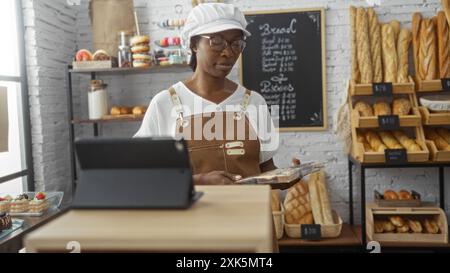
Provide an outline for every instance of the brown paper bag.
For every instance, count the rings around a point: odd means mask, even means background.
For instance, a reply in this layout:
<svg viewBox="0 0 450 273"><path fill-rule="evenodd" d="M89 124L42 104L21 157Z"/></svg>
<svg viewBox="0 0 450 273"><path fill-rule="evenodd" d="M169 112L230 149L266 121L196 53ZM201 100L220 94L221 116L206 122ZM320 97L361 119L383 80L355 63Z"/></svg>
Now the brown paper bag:
<svg viewBox="0 0 450 273"><path fill-rule="evenodd" d="M7 152L8 150L8 111L7 92L7 88L2 86L0 86L0 153L3 152Z"/></svg>
<svg viewBox="0 0 450 273"><path fill-rule="evenodd" d="M136 32L134 17L134 0L91 0L90 5L90 14L92 25L94 51L101 49L106 50L111 55L117 57L118 47L120 39L118 33L121 31L129 31Z"/></svg>

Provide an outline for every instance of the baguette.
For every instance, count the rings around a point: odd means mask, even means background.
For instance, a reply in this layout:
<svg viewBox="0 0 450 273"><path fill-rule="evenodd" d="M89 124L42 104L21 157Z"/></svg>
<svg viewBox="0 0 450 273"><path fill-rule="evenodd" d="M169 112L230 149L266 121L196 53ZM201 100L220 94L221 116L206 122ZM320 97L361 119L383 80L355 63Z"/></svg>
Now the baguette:
<svg viewBox="0 0 450 273"><path fill-rule="evenodd" d="M280 204L280 191L278 190L271 190L271 206L272 212L281 211Z"/></svg>
<svg viewBox="0 0 450 273"><path fill-rule="evenodd" d="M308 184L310 196L311 206L315 224L323 225L324 223L324 218L322 212L320 199L319 190L318 186L317 181L320 175L318 172L317 172L310 174L310 179Z"/></svg>
<svg viewBox="0 0 450 273"><path fill-rule="evenodd" d="M420 40L420 29L422 17L423 16L419 13L417 12L413 14L412 21L412 34L413 52L413 56L415 68L415 73L416 77L420 79L424 79L423 74L422 76L421 71L419 63Z"/></svg>
<svg viewBox="0 0 450 273"><path fill-rule="evenodd" d="M397 43L398 66L397 77L397 82L400 83L406 83L409 81L408 76L409 67L408 66L408 58L409 48L411 41L412 37L411 33L408 29L402 28L404 29L401 29Z"/></svg>
<svg viewBox="0 0 450 273"><path fill-rule="evenodd" d="M394 31L389 23L382 26L382 61L383 59L384 82L388 82L395 83L397 80L397 68L398 70L397 60L396 43Z"/></svg>
<svg viewBox="0 0 450 273"><path fill-rule="evenodd" d="M358 66L357 51L357 45L356 16L357 10L354 6L350 6L349 10L351 31L351 59L352 57L351 64L351 73L352 79L355 83L359 83L360 81L360 71Z"/></svg>
<svg viewBox="0 0 450 273"><path fill-rule="evenodd" d="M436 43L436 33L433 21L432 19L424 19L421 21L420 34L420 42L419 59L419 63L421 71L421 74L424 80L432 80L437 78L436 68L437 64Z"/></svg>
<svg viewBox="0 0 450 273"><path fill-rule="evenodd" d="M379 152L384 152L385 148L386 150L387 148L382 142L380 138L376 133L371 131L367 131L365 134L365 137L367 141L370 145L374 151Z"/></svg>
<svg viewBox="0 0 450 273"><path fill-rule="evenodd" d="M394 38L396 42L398 39L401 28L401 25L399 21L397 20L392 20L389 24L392 28L394 33Z"/></svg>
<svg viewBox="0 0 450 273"><path fill-rule="evenodd" d="M320 201L320 205L322 213L323 221L325 225L330 225L334 224L334 223L331 206L329 198L329 196L326 183L326 177L325 173L322 169L321 171L317 172L316 183L319 195Z"/></svg>
<svg viewBox="0 0 450 273"><path fill-rule="evenodd" d="M381 30L379 22L376 14L373 8L368 8L367 12L368 16L369 28L369 33L371 53L372 62L373 80L376 83L383 82L382 58L381 55Z"/></svg>
<svg viewBox="0 0 450 273"><path fill-rule="evenodd" d="M450 77L450 41L449 26L446 20L445 14L443 11L439 11L437 17L437 22L438 44L438 50L439 70L439 74L440 78L446 78Z"/></svg>
<svg viewBox="0 0 450 273"><path fill-rule="evenodd" d="M367 14L364 8L357 8L356 25L357 51L358 67L359 67L361 78L361 83L365 84L372 83L373 79L372 63L371 59L369 35L368 22Z"/></svg>
<svg viewBox="0 0 450 273"><path fill-rule="evenodd" d="M393 134L395 137L408 152L413 152L420 151L422 150L420 146L412 139L407 136L404 132L400 131L393 131Z"/></svg>
<svg viewBox="0 0 450 273"><path fill-rule="evenodd" d="M448 25L450 28L450 0L441 0L443 9L445 13Z"/></svg>
<svg viewBox="0 0 450 273"><path fill-rule="evenodd" d="M396 139L393 135L393 134L387 131L380 131L379 134L384 144L390 149L402 149L403 147Z"/></svg>
<svg viewBox="0 0 450 273"><path fill-rule="evenodd" d="M436 130L439 135L448 143L450 144L450 131L449 129L441 128L437 128Z"/></svg>
<svg viewBox="0 0 450 273"><path fill-rule="evenodd" d="M446 151L450 151L450 144L436 132L436 130L430 128L426 128L425 131L425 135L426 139L431 140L434 142L438 150Z"/></svg>

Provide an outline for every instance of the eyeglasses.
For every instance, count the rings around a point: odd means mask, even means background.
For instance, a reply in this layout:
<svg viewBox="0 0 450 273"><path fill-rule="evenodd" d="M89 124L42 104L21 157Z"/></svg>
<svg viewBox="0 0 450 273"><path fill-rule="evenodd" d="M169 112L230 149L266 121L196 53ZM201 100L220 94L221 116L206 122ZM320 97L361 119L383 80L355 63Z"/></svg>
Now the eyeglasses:
<svg viewBox="0 0 450 273"><path fill-rule="evenodd" d="M201 37L209 39L211 49L218 52L222 52L224 50L230 45L231 49L232 49L233 53L238 54L242 53L246 45L246 43L244 39L240 39L230 42L221 37L220 35L212 36L201 35Z"/></svg>

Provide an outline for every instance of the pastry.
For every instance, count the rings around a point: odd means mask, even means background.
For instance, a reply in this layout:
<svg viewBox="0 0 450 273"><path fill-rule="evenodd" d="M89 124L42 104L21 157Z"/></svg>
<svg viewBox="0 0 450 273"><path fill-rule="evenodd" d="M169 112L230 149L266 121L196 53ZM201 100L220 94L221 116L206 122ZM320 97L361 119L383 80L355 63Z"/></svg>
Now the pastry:
<svg viewBox="0 0 450 273"><path fill-rule="evenodd" d="M381 140L377 134L371 131L367 131L365 134L365 137L367 141L370 145L374 151L379 152L384 152L385 148L386 149L388 148L383 144Z"/></svg>
<svg viewBox="0 0 450 273"><path fill-rule="evenodd" d="M412 107L410 102L409 99L403 98L398 98L400 99L395 99L393 100L392 109L393 114L396 115L402 116L403 115L408 115L410 112Z"/></svg>
<svg viewBox="0 0 450 273"><path fill-rule="evenodd" d="M306 214L311 211L309 192L308 185L304 181L300 181L290 188L287 193L284 201L285 215L285 220L287 224L299 224L300 219Z"/></svg>
<svg viewBox="0 0 450 273"><path fill-rule="evenodd" d="M434 234L438 234L439 232L439 227L435 220L427 219L426 218L423 224L424 229L425 227L425 232L427 233Z"/></svg>
<svg viewBox="0 0 450 273"><path fill-rule="evenodd" d="M374 224L374 229L375 233L383 233L384 231L384 223L380 221L375 221Z"/></svg>
<svg viewBox="0 0 450 273"><path fill-rule="evenodd" d="M383 76L384 82L388 82L395 83L397 80L398 61L396 47L396 43L395 34L393 29L390 24L383 25L381 30L382 36L382 51L383 71L384 75Z"/></svg>
<svg viewBox="0 0 450 273"><path fill-rule="evenodd" d="M435 131L437 130L430 128L425 128L425 135L426 139L431 140L434 142L438 150L449 151L450 151L450 144Z"/></svg>
<svg viewBox="0 0 450 273"><path fill-rule="evenodd" d="M276 212L281 211L280 204L280 196L279 198L280 193L279 190L271 190L271 208L273 212Z"/></svg>
<svg viewBox="0 0 450 273"><path fill-rule="evenodd" d="M123 115L131 114L131 108L127 107L120 107L120 114Z"/></svg>
<svg viewBox="0 0 450 273"><path fill-rule="evenodd" d="M373 113L372 107L367 103L362 101L357 101L354 107L355 111L356 109L360 115L360 116L365 117L371 116L375 115Z"/></svg>
<svg viewBox="0 0 450 273"><path fill-rule="evenodd" d="M357 48L356 27L356 14L357 10L354 6L350 6L349 11L350 16L351 36L351 53L352 57L351 68L351 75L352 79L355 83L359 83L360 81L360 73L358 65L357 52Z"/></svg>
<svg viewBox="0 0 450 273"><path fill-rule="evenodd" d="M379 134L384 144L390 149L403 149L403 147L396 139L391 132L385 131L380 131Z"/></svg>
<svg viewBox="0 0 450 273"><path fill-rule="evenodd" d="M383 221L383 228L385 232L392 232L397 228L389 221Z"/></svg>
<svg viewBox="0 0 450 273"><path fill-rule="evenodd" d="M6 196L4 197L0 197L0 213L9 212L10 208L10 204L12 199L10 196Z"/></svg>
<svg viewBox="0 0 450 273"><path fill-rule="evenodd" d="M449 29L450 29L449 25L446 20L445 14L443 11L439 11L437 16L438 50L439 72L439 78L450 78L450 33Z"/></svg>
<svg viewBox="0 0 450 273"><path fill-rule="evenodd" d="M439 135L440 136L446 141L450 144L450 130L445 128L437 128L436 131Z"/></svg>
<svg viewBox="0 0 450 273"><path fill-rule="evenodd" d="M406 224L402 226L397 226L396 229L397 233L408 233L408 232L410 228L408 224Z"/></svg>
<svg viewBox="0 0 450 273"><path fill-rule="evenodd" d="M398 192L398 196L399 200L412 200L413 198L410 192L405 190L401 190Z"/></svg>
<svg viewBox="0 0 450 273"><path fill-rule="evenodd" d="M408 75L409 68L408 65L408 58L409 48L411 41L412 37L411 33L408 29L404 28L405 29L401 29L398 40L397 41L397 53L398 61L397 82L400 83L405 83L409 82Z"/></svg>
<svg viewBox="0 0 450 273"><path fill-rule="evenodd" d="M385 102L376 102L373 106L374 110L374 114L377 116L382 115L391 115L391 108L389 104Z"/></svg>
<svg viewBox="0 0 450 273"><path fill-rule="evenodd" d="M11 201L10 208L10 213L20 213L27 212L29 208L29 199L27 195L25 194L23 194L18 196Z"/></svg>
<svg viewBox="0 0 450 273"><path fill-rule="evenodd" d="M371 53L372 62L373 80L376 83L383 82L382 60L381 53L381 27L379 23L378 24L378 19L376 14L373 8L367 8L367 12L369 24L369 33Z"/></svg>
<svg viewBox="0 0 450 273"><path fill-rule="evenodd" d="M110 111L110 114L113 115L119 115L121 114L120 109L120 107L118 106L113 106Z"/></svg>
<svg viewBox="0 0 450 273"><path fill-rule="evenodd" d="M395 137L408 152L413 152L420 151L422 150L420 146L421 145L418 145L414 139L408 137L404 132L396 130L392 132Z"/></svg>
<svg viewBox="0 0 450 273"><path fill-rule="evenodd" d="M147 109L147 107L143 106L135 106L134 108L133 106L132 113L134 115L144 115Z"/></svg>
<svg viewBox="0 0 450 273"><path fill-rule="evenodd" d="M302 224L307 224L309 225L314 224L314 220L312 212L309 212L304 215L304 216L299 219L298 224L304 225Z"/></svg>
<svg viewBox="0 0 450 273"><path fill-rule="evenodd" d="M437 78L437 73L436 69L437 65L436 40L436 33L434 24L432 19L422 19L421 22L420 30L419 63L421 71L420 75L421 75L423 80L432 80Z"/></svg>
<svg viewBox="0 0 450 273"><path fill-rule="evenodd" d="M391 26L394 33L395 42L396 40L397 42L399 35L399 34L401 30L401 25L399 21L397 20L393 20L388 24Z"/></svg>
<svg viewBox="0 0 450 273"><path fill-rule="evenodd" d="M398 200L399 198L396 192L391 190L387 190L385 191L383 196L384 200Z"/></svg>
<svg viewBox="0 0 450 273"><path fill-rule="evenodd" d="M422 233L423 229L421 224L420 221L408 219L407 221L410 229L415 233Z"/></svg>
<svg viewBox="0 0 450 273"><path fill-rule="evenodd" d="M420 29L422 17L421 13L415 12L412 17L412 35L413 53L415 68L415 72L416 76L420 79L423 79L423 75L421 75L421 71L419 63L420 38Z"/></svg>
<svg viewBox="0 0 450 273"><path fill-rule="evenodd" d="M49 204L45 194L46 193L40 192L36 194L34 199L29 202L29 212L32 213L39 213L44 212L49 208Z"/></svg>
<svg viewBox="0 0 450 273"><path fill-rule="evenodd" d="M364 8L357 8L356 21L356 28L357 48L357 52L358 66L360 71L361 79L360 83L367 84L372 83L373 77L371 55L370 44L368 19L367 14Z"/></svg>
<svg viewBox="0 0 450 273"><path fill-rule="evenodd" d="M0 213L0 234L2 230L10 229L12 226L12 220L9 214L5 213Z"/></svg>
<svg viewBox="0 0 450 273"><path fill-rule="evenodd" d="M396 228L405 226L405 221L399 216L391 216L390 218L389 216L389 220Z"/></svg>

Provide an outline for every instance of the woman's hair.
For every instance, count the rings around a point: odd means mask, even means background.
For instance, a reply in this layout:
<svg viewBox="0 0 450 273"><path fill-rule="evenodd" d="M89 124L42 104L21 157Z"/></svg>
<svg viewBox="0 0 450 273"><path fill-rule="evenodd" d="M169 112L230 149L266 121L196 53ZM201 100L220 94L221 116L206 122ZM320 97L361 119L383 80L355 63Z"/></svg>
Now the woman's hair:
<svg viewBox="0 0 450 273"><path fill-rule="evenodd" d="M197 65L197 55L195 51L192 49L195 47L197 47L197 45L199 38L198 36L195 36L191 37L190 46L191 44L191 56L190 60L189 65L194 72L195 72Z"/></svg>

